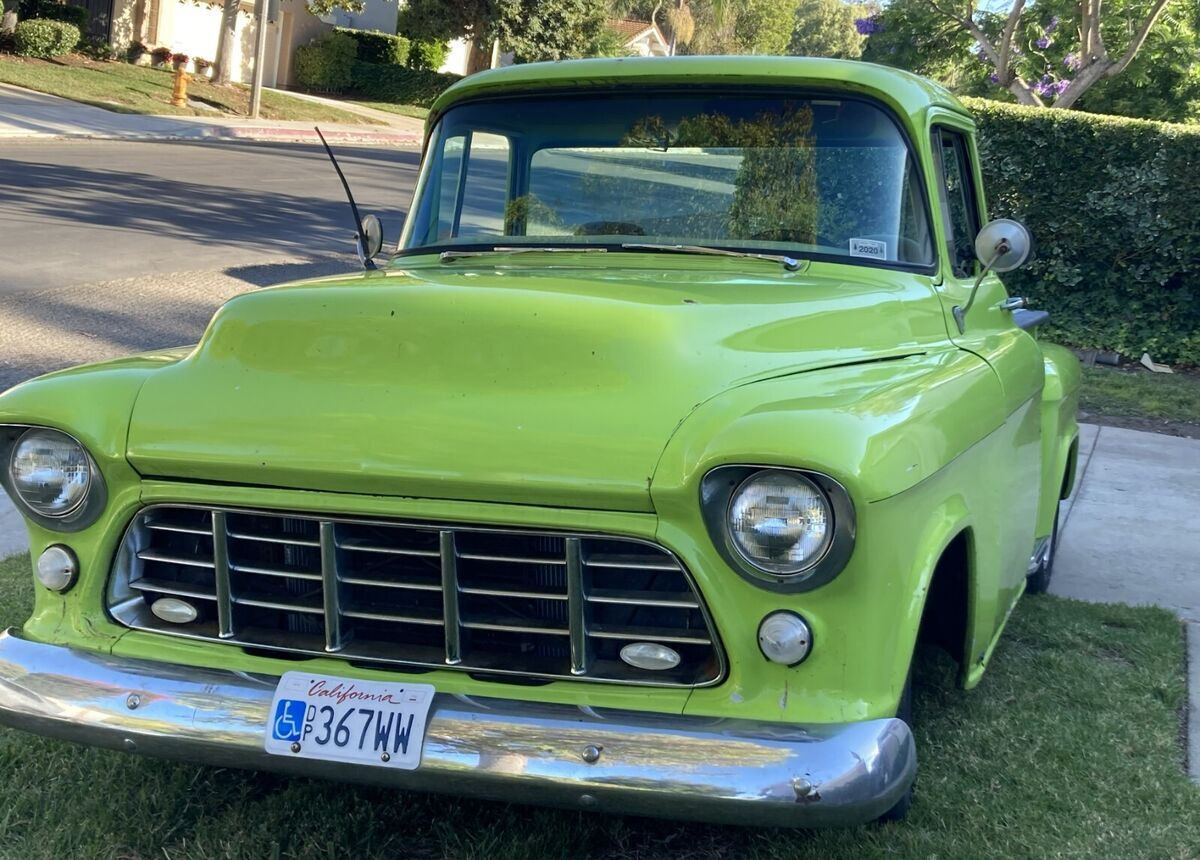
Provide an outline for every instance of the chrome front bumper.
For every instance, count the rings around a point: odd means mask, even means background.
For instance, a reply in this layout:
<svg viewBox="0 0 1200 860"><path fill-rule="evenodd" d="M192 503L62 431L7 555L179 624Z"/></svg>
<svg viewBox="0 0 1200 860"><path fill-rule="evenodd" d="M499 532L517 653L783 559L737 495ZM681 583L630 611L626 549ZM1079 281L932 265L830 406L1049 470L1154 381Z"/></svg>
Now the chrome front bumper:
<svg viewBox="0 0 1200 860"><path fill-rule="evenodd" d="M811 726L640 713L439 694L431 711L420 768L411 772L266 755L262 746L276 678L110 657L30 641L11 631L0 634L0 724L65 740L216 766L254 769L496 799L631 814L769 826L844 826L871 820L891 808L911 784L916 772L915 748L908 725L897 719Z"/></svg>

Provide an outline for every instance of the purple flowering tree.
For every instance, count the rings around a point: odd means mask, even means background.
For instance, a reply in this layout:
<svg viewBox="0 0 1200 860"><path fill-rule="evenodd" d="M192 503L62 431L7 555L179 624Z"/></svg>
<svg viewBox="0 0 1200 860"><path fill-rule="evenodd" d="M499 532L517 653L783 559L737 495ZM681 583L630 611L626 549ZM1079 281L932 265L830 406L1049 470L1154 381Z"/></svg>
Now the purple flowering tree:
<svg viewBox="0 0 1200 860"><path fill-rule="evenodd" d="M1023 76L1022 71L1031 68L1022 46L1034 52L1045 51L1068 36L1058 17L1052 17L1032 40L1025 41L1027 0L1013 0L1003 16L1003 28L991 35L984 30L985 14L978 0L926 0L931 11L948 23L968 33L977 42L981 58L995 69L989 79L1010 91L1021 104L1065 109L1070 107L1092 86L1102 80L1120 75L1135 58L1168 5L1190 0L1153 0L1140 20L1131 20L1132 35L1124 50L1115 58L1109 54L1101 33L1102 0L1078 0L1078 29L1068 37L1079 43L1063 61L1061 78L1057 69L1035 78ZM995 11L994 4L987 4L991 13Z"/></svg>

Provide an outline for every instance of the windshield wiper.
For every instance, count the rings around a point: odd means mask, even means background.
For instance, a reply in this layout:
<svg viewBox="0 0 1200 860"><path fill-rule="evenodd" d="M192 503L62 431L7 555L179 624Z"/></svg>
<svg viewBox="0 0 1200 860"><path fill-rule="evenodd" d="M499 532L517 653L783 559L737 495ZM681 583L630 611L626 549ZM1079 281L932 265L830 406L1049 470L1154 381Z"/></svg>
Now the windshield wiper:
<svg viewBox="0 0 1200 860"><path fill-rule="evenodd" d="M608 249L597 247L565 247L561 246L543 247L513 246L515 247L496 247L484 250L449 250L441 252L439 256L440 261L444 263L462 259L495 255L499 254L542 253L566 252L573 253L605 253Z"/></svg>
<svg viewBox="0 0 1200 860"><path fill-rule="evenodd" d="M729 250L704 246L675 244L625 243L620 246L625 250L635 250L704 255L731 256L731 257L761 259L781 264L789 271L797 271L801 266L801 261L789 256Z"/></svg>

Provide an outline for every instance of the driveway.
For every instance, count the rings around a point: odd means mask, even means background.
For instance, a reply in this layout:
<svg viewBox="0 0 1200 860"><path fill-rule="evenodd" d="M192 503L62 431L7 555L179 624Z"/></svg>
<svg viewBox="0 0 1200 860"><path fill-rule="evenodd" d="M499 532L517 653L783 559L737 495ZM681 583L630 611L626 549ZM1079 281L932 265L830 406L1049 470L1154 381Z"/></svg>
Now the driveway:
<svg viewBox="0 0 1200 860"><path fill-rule="evenodd" d="M1094 425L1081 425L1080 482L1062 512L1059 553L1050 592L1087 601L1158 605L1172 611L1191 624L1200 621L1200 440Z"/></svg>

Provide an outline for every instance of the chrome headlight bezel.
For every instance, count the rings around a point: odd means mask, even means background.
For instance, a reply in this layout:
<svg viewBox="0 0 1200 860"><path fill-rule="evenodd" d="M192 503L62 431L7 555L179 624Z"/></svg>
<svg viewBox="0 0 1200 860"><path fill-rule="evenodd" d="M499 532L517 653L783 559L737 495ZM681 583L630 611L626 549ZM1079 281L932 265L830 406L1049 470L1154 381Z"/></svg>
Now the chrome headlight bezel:
<svg viewBox="0 0 1200 860"><path fill-rule="evenodd" d="M107 502L107 491L103 477L92 455L81 441L71 434L58 428L40 425L0 425L0 483L23 515L48 530L59 532L74 532L86 528L99 518ZM48 514L39 510L23 497L17 489L13 471L15 451L21 439L31 432L41 432L57 434L80 448L86 459L89 477L87 492L77 504L60 514Z"/></svg>
<svg viewBox="0 0 1200 860"><path fill-rule="evenodd" d="M847 491L839 482L824 474L800 468L741 464L716 467L706 474L701 483L701 508L706 525L715 547L732 569L756 585L784 593L794 593L812 590L830 581L838 575L849 561L855 543L856 525L854 506ZM738 545L729 527L729 510L738 491L753 477L776 472L792 473L814 485L824 497L831 514L831 536L819 554L794 571L780 573L758 566Z"/></svg>

